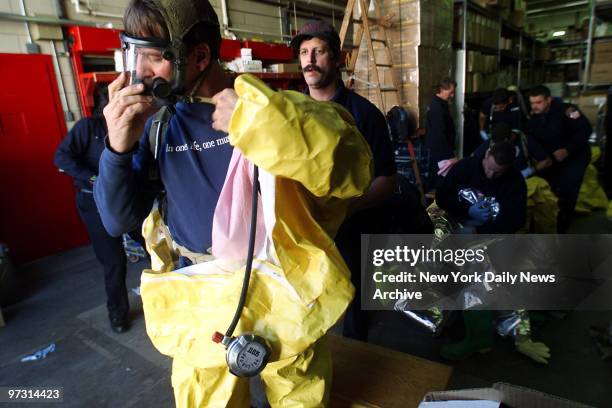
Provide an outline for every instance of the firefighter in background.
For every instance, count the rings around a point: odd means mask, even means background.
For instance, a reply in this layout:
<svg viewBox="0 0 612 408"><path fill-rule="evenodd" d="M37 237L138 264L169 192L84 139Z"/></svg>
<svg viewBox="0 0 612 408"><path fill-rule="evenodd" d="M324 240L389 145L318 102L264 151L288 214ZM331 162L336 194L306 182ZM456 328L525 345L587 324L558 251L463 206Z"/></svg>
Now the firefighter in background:
<svg viewBox="0 0 612 408"><path fill-rule="evenodd" d="M538 233L555 233L557 224L557 198L552 192L547 182L538 175L552 165L552 161L544 150L534 138L518 130L512 130L507 123L501 122L493 126L490 141L485 141L474 151L473 156L482 156L490 146L501 141L509 141L515 146L515 156L514 167L519 170L526 180L527 188L527 222L523 231Z"/></svg>
<svg viewBox="0 0 612 408"><path fill-rule="evenodd" d="M541 174L548 181L553 191L557 194L559 211L557 219L557 228L560 233L567 232L572 220L578 196L586 168L590 162L591 152L588 141L592 131L591 125L578 109L568 104L553 99L547 87L541 85L533 88L529 94L532 115L527 124L527 133L534 137L544 148L555 164Z"/></svg>
<svg viewBox="0 0 612 408"><path fill-rule="evenodd" d="M374 162L374 178L367 192L353 204L352 213L342 225L335 239L336 244L351 271L351 280L356 289L355 297L345 316L343 327L343 334L348 337L367 342L368 326L368 312L361 309L361 234L371 234L387 232L381 230L386 215L379 206L391 197L397 186L397 176L393 149L384 115L369 101L352 90L346 88L340 77L340 38L332 24L318 20L313 20L307 22L291 42L291 46L297 51L305 80L308 86L306 92L314 99L320 101L330 100L340 104L352 114L358 128L372 150Z"/></svg>
<svg viewBox="0 0 612 408"><path fill-rule="evenodd" d="M127 260L122 237L114 237L108 234L103 225L93 197L93 189L98 173L98 167L101 155L104 148L104 140L107 134L106 122L102 114L102 110L108 101L105 89L99 88L97 105L92 117L84 118L76 122L61 143L55 153L55 164L59 169L72 177L76 188L76 200L77 208L81 218L85 224L97 259L103 265L108 314L111 329L119 334L129 330L129 322L128 318L129 304L126 283ZM138 242L144 247L144 241L138 228L129 233L131 238Z"/></svg>
<svg viewBox="0 0 612 408"><path fill-rule="evenodd" d="M491 130L494 125L498 123L505 123L509 125L511 129L515 129L523 131L526 123L526 118L519 103L515 99L517 94L503 88L499 88L494 91L492 96L483 102L479 116L480 135L483 140L488 140L491 136Z"/></svg>
<svg viewBox="0 0 612 408"><path fill-rule="evenodd" d="M454 121L451 115L449 103L454 97L457 84L455 81L449 78L444 78L436 85L435 94L429 103L426 115L426 129L425 142L430 151L431 173L434 180L434 187L438 185L442 178L446 175L448 171L458 160L457 153L455 149L456 130Z"/></svg>

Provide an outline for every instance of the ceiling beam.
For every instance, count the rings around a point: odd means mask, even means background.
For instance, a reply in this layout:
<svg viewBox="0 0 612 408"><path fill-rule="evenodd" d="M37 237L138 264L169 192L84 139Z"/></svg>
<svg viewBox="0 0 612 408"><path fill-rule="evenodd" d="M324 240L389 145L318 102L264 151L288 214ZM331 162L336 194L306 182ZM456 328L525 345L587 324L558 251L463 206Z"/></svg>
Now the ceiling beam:
<svg viewBox="0 0 612 408"><path fill-rule="evenodd" d="M589 1L573 1L575 2L570 2L563 4L558 4L558 2L553 6L543 7L535 9L528 9L527 14L530 15L555 12L556 11L564 10L572 8L584 7L585 10L588 10ZM544 3L539 3L542 4Z"/></svg>

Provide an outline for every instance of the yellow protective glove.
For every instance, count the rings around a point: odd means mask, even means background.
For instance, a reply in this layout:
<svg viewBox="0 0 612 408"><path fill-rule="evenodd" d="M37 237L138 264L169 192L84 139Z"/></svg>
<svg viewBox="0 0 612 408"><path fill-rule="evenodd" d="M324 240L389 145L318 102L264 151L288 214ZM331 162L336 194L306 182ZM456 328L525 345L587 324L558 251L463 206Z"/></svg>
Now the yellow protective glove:
<svg viewBox="0 0 612 408"><path fill-rule="evenodd" d="M548 360L550 357L550 351L549 347L545 344L541 342L535 342L531 339L527 339L520 342L515 343L516 349L521 353L525 355L535 361L542 364L548 364Z"/></svg>

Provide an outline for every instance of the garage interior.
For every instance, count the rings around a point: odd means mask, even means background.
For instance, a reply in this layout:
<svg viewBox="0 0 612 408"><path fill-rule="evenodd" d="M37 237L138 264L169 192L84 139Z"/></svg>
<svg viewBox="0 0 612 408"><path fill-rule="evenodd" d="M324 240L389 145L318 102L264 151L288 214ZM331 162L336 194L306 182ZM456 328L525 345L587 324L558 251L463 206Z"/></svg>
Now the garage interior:
<svg viewBox="0 0 612 408"><path fill-rule="evenodd" d="M72 180L54 166L53 155L65 134L82 118L91 116L95 109L97 89L115 80L123 12L129 0L7 0L0 2L0 71L7 80L0 91L0 173L2 177L0 204L0 389L32 387L62 387L63 399L58 405L70 407L167 407L175 405L170 380L172 360L157 351L147 336L139 291L141 271L149 267L147 257L138 252L128 261L127 286L129 292L131 329L125 333L115 333L108 325L102 266L97 260L75 204ZM512 87L525 96L534 85L546 84L554 97L577 106L592 126L591 146L597 183L597 205L581 206L568 234L600 235L612 234L612 152L606 142L612 123L608 105L612 99L612 0L370 0L369 9L389 18L386 27L391 57L374 68L370 62L385 50L380 41L368 41L367 35L355 46L353 21L348 27L343 79L386 114L396 104L404 108L415 123L411 141L394 144L397 171L417 187L429 203L426 157L423 142L427 109L437 82L446 75L456 81L456 95L450 106L457 130L456 149L460 157L467 157L481 142L477 120L482 104L496 89ZM331 341L334 361L331 407L417 407L428 392L491 387L498 382L567 399L577 406L608 407L612 400L612 310L535 311L532 317L533 336L552 350L548 364L539 364L517 352L511 340L497 337L493 351L450 362L439 355L441 345L464 336L459 314L455 313L442 333L435 336L404 314L391 310L370 312L367 344L342 337L342 322L332 329ZM305 85L298 59L288 43L309 19L323 19L341 30L346 0L210 0L220 20L223 40L220 57L230 71L252 73L277 89L303 90ZM53 344L55 348L44 357L30 362L21 360ZM253 395L251 406L268 406ZM359 48L352 63L349 52ZM0 397L0 405L14 405ZM252 390L262 386L253 379Z"/></svg>

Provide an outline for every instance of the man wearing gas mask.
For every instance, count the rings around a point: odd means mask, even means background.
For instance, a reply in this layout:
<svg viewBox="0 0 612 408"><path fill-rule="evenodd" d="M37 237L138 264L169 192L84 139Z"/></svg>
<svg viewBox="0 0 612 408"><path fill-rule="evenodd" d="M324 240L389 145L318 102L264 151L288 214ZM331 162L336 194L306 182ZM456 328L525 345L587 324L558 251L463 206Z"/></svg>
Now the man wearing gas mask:
<svg viewBox="0 0 612 408"><path fill-rule="evenodd" d="M125 33L122 37L128 75L124 73L109 86L110 102L105 111L109 132L94 193L106 229L114 236L131 229L146 216L143 229L153 269L144 271L140 285L147 332L157 350L173 358L172 382L177 406L249 406L247 377L260 374L271 406L323 406L328 401L332 368L324 334L341 318L354 293L348 271L331 238L335 235L353 199L363 194L370 183L373 171L371 153L349 114L338 104L317 102L295 91L273 91L251 75L238 76L233 85L216 60L220 43L218 18L208 1L199 0L131 0L124 18ZM216 332L230 325L225 335Z"/></svg>

